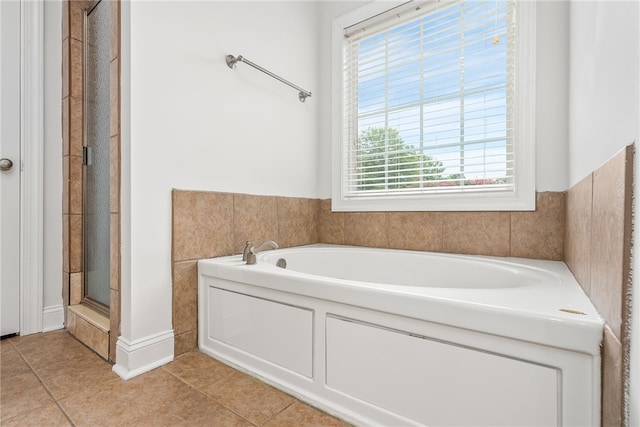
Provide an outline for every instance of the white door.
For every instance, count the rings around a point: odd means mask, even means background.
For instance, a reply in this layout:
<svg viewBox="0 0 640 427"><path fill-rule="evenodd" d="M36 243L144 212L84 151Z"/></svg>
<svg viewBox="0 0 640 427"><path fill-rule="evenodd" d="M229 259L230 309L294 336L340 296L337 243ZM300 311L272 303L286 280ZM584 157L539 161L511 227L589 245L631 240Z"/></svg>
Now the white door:
<svg viewBox="0 0 640 427"><path fill-rule="evenodd" d="M8 1L0 0L0 160L0 212L0 285L1 317L0 327L2 336L19 332L20 326L20 183L21 176L20 167L20 40L20 1Z"/></svg>

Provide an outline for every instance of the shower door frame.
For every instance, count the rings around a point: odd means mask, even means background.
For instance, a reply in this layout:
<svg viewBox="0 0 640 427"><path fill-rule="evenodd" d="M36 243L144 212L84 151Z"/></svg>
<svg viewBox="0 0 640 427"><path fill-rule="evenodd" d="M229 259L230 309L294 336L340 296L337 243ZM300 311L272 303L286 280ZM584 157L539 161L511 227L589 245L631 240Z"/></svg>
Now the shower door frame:
<svg viewBox="0 0 640 427"><path fill-rule="evenodd" d="M83 22L85 10L95 2L91 1L62 0L62 59L63 89L61 94L63 123L62 154L64 180L62 213L63 223L63 284L62 289L65 319L65 326L69 332L77 337L75 323L77 316L70 308L81 305L96 313L102 313L108 316L109 361L116 362L116 344L120 334L121 306L121 205L120 201L121 187L121 93L121 10L128 8L119 0L106 1L110 8L110 100L110 150L109 154L110 172L110 263L110 305L107 313L104 306L100 309L84 298L83 224L84 220L82 148L84 143L83 126L84 115L83 100ZM92 323L90 330L102 329Z"/></svg>
<svg viewBox="0 0 640 427"><path fill-rule="evenodd" d="M87 275L88 271L87 264L86 246L87 239L85 226L87 219L86 198L84 192L85 185L87 181L86 176L87 172L86 168L89 164L85 163L85 157L83 154L83 171L82 175L83 187L83 202L82 246L82 276L83 274L81 303L87 305L104 314L105 316L110 317L110 307L100 302L93 299L87 295ZM90 13L104 0L94 0L84 9L83 20L83 46L82 53L83 75L82 89L83 103L83 152L88 146L87 141L88 137L87 126L88 119L86 99L88 95L87 70L88 21ZM105 1L105 4L109 3Z"/></svg>

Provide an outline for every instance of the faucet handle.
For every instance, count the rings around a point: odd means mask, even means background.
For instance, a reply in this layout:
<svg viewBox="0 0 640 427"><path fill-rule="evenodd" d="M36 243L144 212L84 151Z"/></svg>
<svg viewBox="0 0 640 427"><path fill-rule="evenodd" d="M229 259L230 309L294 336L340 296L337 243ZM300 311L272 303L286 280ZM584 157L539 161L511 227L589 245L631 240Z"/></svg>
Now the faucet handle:
<svg viewBox="0 0 640 427"><path fill-rule="evenodd" d="M242 260L245 261L247 261L248 256L252 248L249 240L248 239L245 243L245 246L243 250L243 256Z"/></svg>

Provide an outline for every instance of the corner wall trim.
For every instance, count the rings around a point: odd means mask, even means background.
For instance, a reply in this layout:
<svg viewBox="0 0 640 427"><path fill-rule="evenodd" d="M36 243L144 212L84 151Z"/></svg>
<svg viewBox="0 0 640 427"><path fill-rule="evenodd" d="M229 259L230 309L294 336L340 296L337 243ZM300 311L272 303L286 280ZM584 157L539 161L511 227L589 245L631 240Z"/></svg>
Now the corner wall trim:
<svg viewBox="0 0 640 427"><path fill-rule="evenodd" d="M43 2L21 1L21 8L21 124L21 199L20 203L21 213L20 236L20 283L20 335L26 335L41 332L43 328L42 310L43 304L43 206L44 201L43 190L43 104L44 83L43 73L44 43Z"/></svg>
<svg viewBox="0 0 640 427"><path fill-rule="evenodd" d="M174 330L169 330L136 340L130 341L122 336L118 337L116 348L116 364L113 366L112 370L123 379L127 380L161 366L174 360Z"/></svg>
<svg viewBox="0 0 640 427"><path fill-rule="evenodd" d="M44 307L42 311L42 332L47 332L64 328L64 309L63 305L57 305L53 306Z"/></svg>

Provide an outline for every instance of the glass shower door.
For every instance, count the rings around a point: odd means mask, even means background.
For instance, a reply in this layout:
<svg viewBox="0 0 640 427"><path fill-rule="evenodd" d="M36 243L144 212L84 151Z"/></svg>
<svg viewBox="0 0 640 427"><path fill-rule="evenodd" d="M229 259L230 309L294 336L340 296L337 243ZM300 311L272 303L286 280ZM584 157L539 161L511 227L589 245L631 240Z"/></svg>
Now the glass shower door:
<svg viewBox="0 0 640 427"><path fill-rule="evenodd" d="M85 14L84 51L84 112L85 122L83 198L84 231L83 235L84 255L84 300L108 307L110 303L110 123L110 20L109 2L102 0Z"/></svg>

